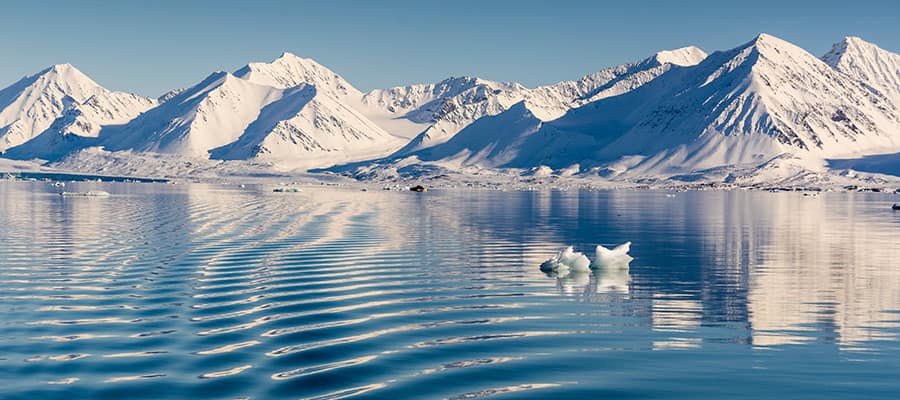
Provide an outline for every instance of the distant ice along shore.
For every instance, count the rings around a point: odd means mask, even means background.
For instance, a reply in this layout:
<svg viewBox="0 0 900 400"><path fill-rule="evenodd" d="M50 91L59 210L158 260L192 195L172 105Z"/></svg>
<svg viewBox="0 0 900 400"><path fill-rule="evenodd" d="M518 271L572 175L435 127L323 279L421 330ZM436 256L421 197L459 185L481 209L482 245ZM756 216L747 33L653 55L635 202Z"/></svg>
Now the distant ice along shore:
<svg viewBox="0 0 900 400"><path fill-rule="evenodd" d="M796 179L787 179L769 182L742 181L722 182L699 180L646 179L638 180L611 180L596 176L580 176L545 168L528 169L498 169L458 171L438 169L416 169L392 175L376 175L361 177L328 171L316 172L287 172L254 168L241 169L240 162L200 166L179 173L176 169L148 176L140 175L129 169L102 168L99 174L56 169L33 163L0 159L0 179L69 181L73 180L133 182L138 183L187 183L191 182L236 184L251 183L278 185L290 182L303 185L324 185L376 189L405 190L418 184L430 189L501 190L638 190L642 189L683 191L690 190L733 190L738 189L780 191L802 191L806 192L839 191L900 193L900 178L887 175L854 173L838 174L805 175Z"/></svg>

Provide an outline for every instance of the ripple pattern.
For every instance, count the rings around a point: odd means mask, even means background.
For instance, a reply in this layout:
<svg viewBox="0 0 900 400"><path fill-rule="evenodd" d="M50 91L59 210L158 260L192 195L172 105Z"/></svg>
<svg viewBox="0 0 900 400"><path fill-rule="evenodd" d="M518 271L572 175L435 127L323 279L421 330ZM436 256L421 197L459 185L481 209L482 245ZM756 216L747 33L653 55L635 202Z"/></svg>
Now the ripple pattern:
<svg viewBox="0 0 900 400"><path fill-rule="evenodd" d="M62 198L41 182L0 185L0 379L6 398L446 398L621 397L625 394L650 397L688 390L695 398L727 395L741 385L684 387L698 382L692 373L709 374L730 367L724 382L807 377L810 388L882 382L897 365L900 291L900 273L894 262L900 254L894 239L900 220L874 217L876 199L836 198L812 204L843 223L867 225L815 239L819 247L837 240L850 241L827 256L812 253L807 239L791 237L790 232L804 232L813 214L785 222L778 217L811 205L764 198L758 206L776 214L762 217L726 214L705 220L684 210L747 201L752 194L709 194L675 204L666 215L652 211L658 202L677 201L658 193L384 193L313 187L300 193L273 193L263 186L244 189L223 185L104 184L110 198ZM630 269L557 277L543 275L536 265L567 243L587 251L592 244L623 241L635 241L636 260ZM813 379L792 360L811 354L824 366ZM900 388L896 383L870 387L874 395ZM850 362L865 372L852 377L842 372ZM754 388L756 395L774 394L778 386ZM807 268L810 260L824 270Z"/></svg>

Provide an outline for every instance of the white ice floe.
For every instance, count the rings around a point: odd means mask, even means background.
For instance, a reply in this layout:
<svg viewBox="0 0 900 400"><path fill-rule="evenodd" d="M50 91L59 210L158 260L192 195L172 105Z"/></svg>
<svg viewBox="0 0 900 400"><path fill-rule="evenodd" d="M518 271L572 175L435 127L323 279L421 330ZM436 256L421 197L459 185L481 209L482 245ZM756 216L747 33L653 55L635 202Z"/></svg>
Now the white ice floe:
<svg viewBox="0 0 900 400"><path fill-rule="evenodd" d="M64 192L60 193L61 196L68 197L106 197L110 196L110 193L103 191L88 191L86 192Z"/></svg>
<svg viewBox="0 0 900 400"><path fill-rule="evenodd" d="M627 242L612 249L609 249L601 245L596 246L596 257L594 261L591 265L592 268L627 267L633 259L629 254L631 242Z"/></svg>
<svg viewBox="0 0 900 400"><path fill-rule="evenodd" d="M555 272L559 274L565 274L571 271L578 271L583 272L590 271L590 261L583 253L575 252L571 245L540 265L540 270L547 272Z"/></svg>
<svg viewBox="0 0 900 400"><path fill-rule="evenodd" d="M616 268L628 268L629 264L633 259L629 254L631 242L627 242L612 249L609 249L601 245L596 246L596 258L592 263L583 253L575 252L571 245L541 264L540 269L546 272L554 272L558 275L563 276L570 272L587 272L593 269Z"/></svg>

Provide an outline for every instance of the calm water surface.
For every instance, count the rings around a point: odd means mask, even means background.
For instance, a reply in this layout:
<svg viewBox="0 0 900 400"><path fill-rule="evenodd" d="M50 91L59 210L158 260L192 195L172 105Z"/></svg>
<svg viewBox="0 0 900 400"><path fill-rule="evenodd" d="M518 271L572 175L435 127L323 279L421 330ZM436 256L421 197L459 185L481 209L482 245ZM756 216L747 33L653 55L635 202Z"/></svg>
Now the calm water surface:
<svg viewBox="0 0 900 400"><path fill-rule="evenodd" d="M668 197L665 192L539 192L435 191L422 194L310 187L299 193L271 193L271 187L98 183L69 184L65 190L107 190L110 198L62 198L47 183L0 183L0 399L313 398L555 398L898 398L900 383L900 212L890 211L891 195L838 193L807 197L797 193L697 192ZM540 273L538 265L566 244L590 253L596 244L613 245L632 240L631 268L560 277Z"/></svg>

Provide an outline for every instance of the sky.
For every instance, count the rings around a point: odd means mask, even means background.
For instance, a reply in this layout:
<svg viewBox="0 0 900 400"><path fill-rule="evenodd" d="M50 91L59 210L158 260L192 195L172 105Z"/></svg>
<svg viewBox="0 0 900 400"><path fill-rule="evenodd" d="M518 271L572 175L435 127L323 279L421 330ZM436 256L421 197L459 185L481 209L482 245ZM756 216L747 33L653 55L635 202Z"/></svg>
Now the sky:
<svg viewBox="0 0 900 400"><path fill-rule="evenodd" d="M362 90L416 83L433 82L452 76L474 76L501 81L518 81L529 87L572 79L608 67L646 58L657 51L695 44L708 52L736 47L765 31L821 55L846 35L859 36L890 51L900 52L900 0L831 1L745 0L740 2L699 0L664 1L632 0L625 1L527 0L312 1L228 0L155 1L4 1L0 26L0 87L57 63L71 63L105 87L155 97L168 90L193 85L215 70L234 71L249 62L272 60L285 51L317 60Z"/></svg>

